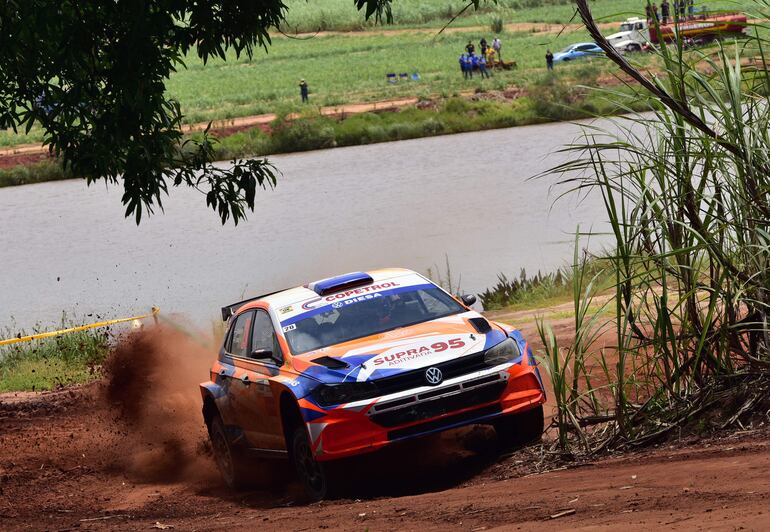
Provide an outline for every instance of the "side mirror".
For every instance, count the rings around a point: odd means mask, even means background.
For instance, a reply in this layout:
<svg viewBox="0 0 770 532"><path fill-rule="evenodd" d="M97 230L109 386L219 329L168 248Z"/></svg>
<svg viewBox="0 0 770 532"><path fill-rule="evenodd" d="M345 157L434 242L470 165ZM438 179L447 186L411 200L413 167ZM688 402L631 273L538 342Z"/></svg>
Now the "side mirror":
<svg viewBox="0 0 770 532"><path fill-rule="evenodd" d="M477 299L475 295L471 294L465 294L460 297L461 301L467 306L469 307L476 303Z"/></svg>
<svg viewBox="0 0 770 532"><path fill-rule="evenodd" d="M256 349L251 353L251 358L262 360L267 359L273 359L273 351L269 349Z"/></svg>

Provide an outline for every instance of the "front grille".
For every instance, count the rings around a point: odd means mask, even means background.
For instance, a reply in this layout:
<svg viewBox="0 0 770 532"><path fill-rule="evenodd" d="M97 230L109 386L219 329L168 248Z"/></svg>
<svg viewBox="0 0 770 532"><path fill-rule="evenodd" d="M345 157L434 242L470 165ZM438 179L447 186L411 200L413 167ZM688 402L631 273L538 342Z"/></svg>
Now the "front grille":
<svg viewBox="0 0 770 532"><path fill-rule="evenodd" d="M507 384L507 380L500 380L499 382L482 386L441 398L419 402L411 406L375 413L370 416L370 420L384 427L390 427L435 417L454 411L493 401L500 397Z"/></svg>
<svg viewBox="0 0 770 532"><path fill-rule="evenodd" d="M498 403L490 405L469 411L435 420L425 423L418 424L388 432L388 439L392 441L417 435L440 430L463 424L472 422L501 412L503 407Z"/></svg>
<svg viewBox="0 0 770 532"><path fill-rule="evenodd" d="M406 372L390 377L381 378L374 381L377 387L377 393L368 398L387 395L420 387L426 385L424 374L425 375L426 368ZM488 368L483 360L484 353L482 352L450 360L433 365L441 370L444 380L468 374L477 371Z"/></svg>

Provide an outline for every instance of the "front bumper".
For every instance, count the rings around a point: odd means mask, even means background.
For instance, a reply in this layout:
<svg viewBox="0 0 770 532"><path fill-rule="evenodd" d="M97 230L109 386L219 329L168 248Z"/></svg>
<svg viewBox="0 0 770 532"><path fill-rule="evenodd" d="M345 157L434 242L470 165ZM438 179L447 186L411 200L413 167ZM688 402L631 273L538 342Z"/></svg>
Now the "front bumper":
<svg viewBox="0 0 770 532"><path fill-rule="evenodd" d="M355 402L329 409L322 409L323 414L307 423L317 460L329 460L374 451L392 442L416 437L470 424L489 422L497 417L524 411L543 403L546 399L536 367L528 364L526 355L519 363L509 363L449 379L437 386L423 386L369 400Z"/></svg>

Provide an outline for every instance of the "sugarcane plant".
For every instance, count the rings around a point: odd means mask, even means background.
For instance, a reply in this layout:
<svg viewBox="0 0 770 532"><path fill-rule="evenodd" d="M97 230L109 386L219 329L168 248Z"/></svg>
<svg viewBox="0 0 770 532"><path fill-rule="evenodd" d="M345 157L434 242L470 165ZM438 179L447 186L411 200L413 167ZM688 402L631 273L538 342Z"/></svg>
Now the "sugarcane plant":
<svg viewBox="0 0 770 532"><path fill-rule="evenodd" d="M653 51L658 57L643 71L609 44L601 34L593 18L587 0L576 0L577 12L596 43L617 66L625 88L602 92L629 113L613 120L611 126L586 125L580 139L562 150L570 155L567 162L550 170L562 176L561 183L570 190L599 194L604 202L614 250L605 263L615 279L612 291L612 316L610 326L596 334L597 320L584 315L577 323L575 344L562 355L546 324L541 324L541 336L546 346L545 364L551 370L558 411L555 418L562 450L575 445L588 451L651 443L682 429L708 412L709 422L722 428L747 421L768 395L770 376L768 319L770 304L770 74L766 65L767 29L762 23L749 23L744 38L718 41L686 50L682 39L660 43ZM765 3L757 3L751 20L768 20ZM585 349L585 337L595 341L598 334L604 339L604 348ZM632 113L630 102L648 101L648 113ZM586 289L575 293L576 315L586 300Z"/></svg>

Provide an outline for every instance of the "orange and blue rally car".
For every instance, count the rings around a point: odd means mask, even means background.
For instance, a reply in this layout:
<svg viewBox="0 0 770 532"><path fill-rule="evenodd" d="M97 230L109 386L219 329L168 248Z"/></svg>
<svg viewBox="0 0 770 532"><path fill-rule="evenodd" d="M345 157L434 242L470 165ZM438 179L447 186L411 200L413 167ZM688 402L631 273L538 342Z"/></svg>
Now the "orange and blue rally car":
<svg viewBox="0 0 770 532"><path fill-rule="evenodd" d="M229 305L221 310L229 325L221 350L210 371L210 381L201 384L203 413L218 466L226 483L233 488L245 486L253 472L249 469L254 457L288 457L311 499L325 498L335 486L330 473L334 460L376 450L395 442L470 424L492 423L503 446L510 447L539 439L543 430L544 388L527 340L513 327L490 321L470 308L476 296L456 298L420 274L404 269L383 269L378 271L350 273Z"/></svg>

